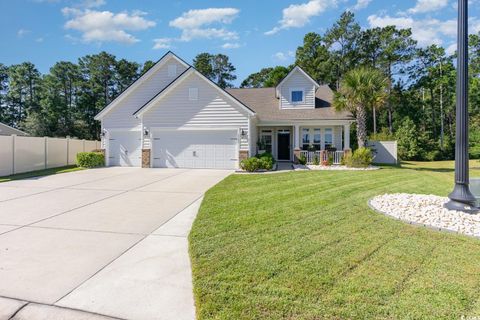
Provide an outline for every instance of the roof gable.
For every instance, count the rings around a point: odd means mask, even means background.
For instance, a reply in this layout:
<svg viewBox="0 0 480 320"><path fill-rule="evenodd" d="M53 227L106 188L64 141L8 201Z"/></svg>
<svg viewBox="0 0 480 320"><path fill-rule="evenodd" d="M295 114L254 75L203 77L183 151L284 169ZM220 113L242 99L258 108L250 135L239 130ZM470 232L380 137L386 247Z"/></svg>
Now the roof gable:
<svg viewBox="0 0 480 320"><path fill-rule="evenodd" d="M112 101L101 111L95 116L95 120L100 120L107 114L112 110L119 105L119 103L137 89L140 85L146 81L163 67L166 63L172 59L174 59L179 63L183 65L187 68L191 67L183 60L170 51L168 51L165 55L158 60L148 71L143 74L137 79Z"/></svg>
<svg viewBox="0 0 480 320"><path fill-rule="evenodd" d="M276 96L279 97L280 95L280 89L290 77L294 74L298 72L299 73L311 82L315 87L317 89L321 86L299 66L295 66L282 80L276 87Z"/></svg>
<svg viewBox="0 0 480 320"><path fill-rule="evenodd" d="M254 115L255 112L235 97L228 92L219 87L218 85L206 77L197 70L190 66L186 71L179 76L166 87L146 103L133 114L134 116L139 117L152 108L156 103L160 101L186 79L191 75L194 74L200 77L204 81L206 82L221 94L226 97L250 115Z"/></svg>

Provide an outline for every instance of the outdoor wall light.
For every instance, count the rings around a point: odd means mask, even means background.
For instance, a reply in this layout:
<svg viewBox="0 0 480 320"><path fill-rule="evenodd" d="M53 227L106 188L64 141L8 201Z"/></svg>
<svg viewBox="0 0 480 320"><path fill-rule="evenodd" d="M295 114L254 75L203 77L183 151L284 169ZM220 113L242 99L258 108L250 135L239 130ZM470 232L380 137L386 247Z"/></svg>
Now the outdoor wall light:
<svg viewBox="0 0 480 320"><path fill-rule="evenodd" d="M106 136L106 131L104 128L101 133L101 136L104 137Z"/></svg>
<svg viewBox="0 0 480 320"><path fill-rule="evenodd" d="M241 133L240 134L242 138L246 138L247 136L247 134L245 130L243 129L241 129Z"/></svg>
<svg viewBox="0 0 480 320"><path fill-rule="evenodd" d="M149 135L149 131L145 126L144 131L144 136L148 136Z"/></svg>

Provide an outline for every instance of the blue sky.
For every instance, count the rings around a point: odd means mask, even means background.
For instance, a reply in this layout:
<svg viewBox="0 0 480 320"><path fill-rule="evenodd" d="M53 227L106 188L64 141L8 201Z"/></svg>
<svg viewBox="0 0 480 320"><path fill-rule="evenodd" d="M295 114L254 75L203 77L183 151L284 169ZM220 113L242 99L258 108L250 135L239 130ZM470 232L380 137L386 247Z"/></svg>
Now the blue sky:
<svg viewBox="0 0 480 320"><path fill-rule="evenodd" d="M454 48L456 29L456 0L246 0L238 1L198 0L135 0L0 0L0 34L3 41L0 52L0 62L8 65L31 60L44 74L57 60L76 61L78 57L104 50L122 58L142 62L148 59L156 60L170 49L189 63L198 52L224 53L228 55L237 69L238 83L251 73L267 66L286 65L293 63L295 50L302 42L304 34L311 31L322 33L333 24L343 11L352 10L363 27L393 25L412 28L414 38L423 46L434 43L445 46L451 53ZM480 32L480 0L470 0L470 32Z"/></svg>

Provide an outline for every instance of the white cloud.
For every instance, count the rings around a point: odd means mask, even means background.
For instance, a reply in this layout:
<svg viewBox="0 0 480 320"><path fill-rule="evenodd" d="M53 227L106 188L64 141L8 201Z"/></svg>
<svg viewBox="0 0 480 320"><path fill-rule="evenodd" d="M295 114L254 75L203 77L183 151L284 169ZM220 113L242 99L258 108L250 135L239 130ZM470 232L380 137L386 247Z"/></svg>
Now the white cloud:
<svg viewBox="0 0 480 320"><path fill-rule="evenodd" d="M353 7L352 9L355 11L357 11L366 8L370 4L372 0L357 0L357 2Z"/></svg>
<svg viewBox="0 0 480 320"><path fill-rule="evenodd" d="M43 37L39 37L35 39L36 42L41 43L45 40L44 39Z"/></svg>
<svg viewBox="0 0 480 320"><path fill-rule="evenodd" d="M416 6L408 10L409 13L413 13L413 14L430 12L435 11L442 9L448 5L448 0L417 0Z"/></svg>
<svg viewBox="0 0 480 320"><path fill-rule="evenodd" d="M228 43L224 43L221 47L224 49L234 49L239 48L242 46L238 43L234 43L226 42Z"/></svg>
<svg viewBox="0 0 480 320"><path fill-rule="evenodd" d="M26 35L30 33L32 31L25 29L22 28L18 30L17 33L17 37L22 38Z"/></svg>
<svg viewBox="0 0 480 320"><path fill-rule="evenodd" d="M311 18L319 15L330 7L335 6L338 0L310 0L309 2L301 4L293 4L288 7L283 9L282 14L282 18L279 22L279 26L277 26L270 30L264 33L267 35L272 35L284 29L295 28L299 28L304 26L309 23Z"/></svg>
<svg viewBox="0 0 480 320"><path fill-rule="evenodd" d="M84 0L81 6L85 8L94 8L102 6L106 4L106 1L104 0Z"/></svg>
<svg viewBox="0 0 480 320"><path fill-rule="evenodd" d="M144 30L152 27L157 24L144 18L145 13L140 11L115 13L108 11L100 11L88 9L80 9L67 7L62 9L63 14L71 19L64 24L66 29L76 30L82 33L82 40L87 43L92 42L118 42L127 44L131 44L140 41L128 32ZM102 1L89 1L90 5L102 3Z"/></svg>
<svg viewBox="0 0 480 320"><path fill-rule="evenodd" d="M154 42L153 50L154 49L166 49L171 48L171 44L172 40L171 38L158 38L153 40Z"/></svg>
<svg viewBox="0 0 480 320"><path fill-rule="evenodd" d="M401 29L406 29L410 28L412 31L412 38L418 41L419 46L427 46L433 44L441 45L443 42L443 36L451 37L455 37L456 33L456 21L454 20L441 21L436 19L414 19L408 16L400 17L382 16L372 15L368 17L369 26L374 27L384 27L390 25L396 26Z"/></svg>
<svg viewBox="0 0 480 320"><path fill-rule="evenodd" d="M457 49L457 45L456 43L454 43L450 45L446 48L445 52L449 55L453 55L456 51Z"/></svg>
<svg viewBox="0 0 480 320"><path fill-rule="evenodd" d="M170 26L180 29L182 33L179 39L181 41L190 41L194 39L209 39L216 38L224 40L231 40L238 39L238 35L236 32L225 29L223 25L231 23L238 15L240 9L232 8L208 8L206 9L190 10L184 13L179 17L169 22ZM209 27L212 25L217 25L217 27ZM218 27L219 24L223 27Z"/></svg>
<svg viewBox="0 0 480 320"><path fill-rule="evenodd" d="M274 59L278 61L283 62L288 60L294 57L294 55L295 55L293 51L288 51L286 52L278 52L273 55Z"/></svg>

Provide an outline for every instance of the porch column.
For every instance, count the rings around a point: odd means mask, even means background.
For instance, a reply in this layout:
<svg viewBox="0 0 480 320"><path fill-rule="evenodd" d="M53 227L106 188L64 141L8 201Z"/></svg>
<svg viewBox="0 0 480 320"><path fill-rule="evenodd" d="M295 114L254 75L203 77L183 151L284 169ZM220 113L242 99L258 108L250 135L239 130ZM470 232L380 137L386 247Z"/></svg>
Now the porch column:
<svg viewBox="0 0 480 320"><path fill-rule="evenodd" d="M350 150L350 124L346 124L343 129L344 131L344 150Z"/></svg>
<svg viewBox="0 0 480 320"><path fill-rule="evenodd" d="M300 153L300 130L299 125L294 125L294 160L293 158L294 163L298 164L299 163Z"/></svg>
<svg viewBox="0 0 480 320"><path fill-rule="evenodd" d="M300 134L299 125L295 125L294 128L294 149L300 148Z"/></svg>

